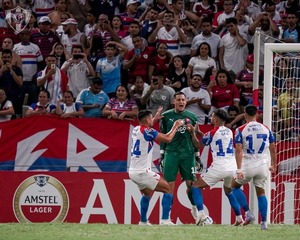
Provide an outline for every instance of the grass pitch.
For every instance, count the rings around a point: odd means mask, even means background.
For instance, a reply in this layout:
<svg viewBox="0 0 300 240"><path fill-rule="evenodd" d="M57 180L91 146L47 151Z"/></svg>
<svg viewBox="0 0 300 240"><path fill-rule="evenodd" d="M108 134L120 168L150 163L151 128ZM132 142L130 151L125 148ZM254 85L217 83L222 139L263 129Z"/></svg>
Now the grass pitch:
<svg viewBox="0 0 300 240"><path fill-rule="evenodd" d="M8 224L0 224L0 239L7 240L67 240L142 240L203 240L216 240L220 239L233 240L237 239L240 240L254 239L261 240L274 240L272 239L290 240L299 239L300 225L269 225L269 229L265 231L261 231L259 225L250 225L243 227L235 227L227 225L212 225L201 227L193 225L163 226L154 225L152 226L122 225L118 224L83 224L57 223L53 224L49 223L30 224L10 223Z"/></svg>

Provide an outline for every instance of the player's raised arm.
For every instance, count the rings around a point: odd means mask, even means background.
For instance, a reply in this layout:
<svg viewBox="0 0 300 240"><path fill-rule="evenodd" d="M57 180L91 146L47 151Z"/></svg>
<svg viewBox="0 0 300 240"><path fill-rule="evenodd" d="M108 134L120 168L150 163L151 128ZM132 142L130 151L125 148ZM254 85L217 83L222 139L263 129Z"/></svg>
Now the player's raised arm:
<svg viewBox="0 0 300 240"><path fill-rule="evenodd" d="M174 137L176 133L180 126L184 125L184 120L180 120L180 119L174 122L173 126L169 132L165 134L161 133L158 133L157 137L154 139L160 142L167 143L171 142Z"/></svg>

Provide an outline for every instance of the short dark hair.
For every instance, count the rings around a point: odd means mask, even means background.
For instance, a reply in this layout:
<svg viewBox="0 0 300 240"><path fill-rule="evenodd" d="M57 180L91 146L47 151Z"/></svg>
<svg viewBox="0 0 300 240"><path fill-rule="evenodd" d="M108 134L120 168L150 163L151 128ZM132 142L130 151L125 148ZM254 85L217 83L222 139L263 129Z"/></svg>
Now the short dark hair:
<svg viewBox="0 0 300 240"><path fill-rule="evenodd" d="M258 111L256 106L251 104L247 105L244 109L244 111L246 114L247 115L251 117L255 116L257 112Z"/></svg>
<svg viewBox="0 0 300 240"><path fill-rule="evenodd" d="M226 24L233 23L235 25L237 25L237 19L234 17L229 17L231 18L227 18L225 21Z"/></svg>
<svg viewBox="0 0 300 240"><path fill-rule="evenodd" d="M176 98L176 96L180 95L184 95L186 97L185 93L184 93L180 91L178 93L177 91L174 95L174 98Z"/></svg>
<svg viewBox="0 0 300 240"><path fill-rule="evenodd" d="M224 122L226 122L228 118L227 116L227 112L225 110L221 109L217 109L214 113L214 115L218 117L218 118Z"/></svg>
<svg viewBox="0 0 300 240"><path fill-rule="evenodd" d="M94 84L97 85L103 85L103 83L102 79L95 77L91 79L91 84L94 85Z"/></svg>
<svg viewBox="0 0 300 240"><path fill-rule="evenodd" d="M39 93L43 92L46 93L48 99L50 99L50 92L49 91L45 89L41 89Z"/></svg>
<svg viewBox="0 0 300 240"><path fill-rule="evenodd" d="M239 108L237 106L233 105L232 105L228 107L227 111L229 114L230 111L234 111L238 113L240 113Z"/></svg>
<svg viewBox="0 0 300 240"><path fill-rule="evenodd" d="M10 54L12 57L12 51L9 49L3 49L2 52L2 54Z"/></svg>
<svg viewBox="0 0 300 240"><path fill-rule="evenodd" d="M139 112L137 118L140 123L142 121L147 117L149 116L153 113L149 110L142 110L140 111Z"/></svg>

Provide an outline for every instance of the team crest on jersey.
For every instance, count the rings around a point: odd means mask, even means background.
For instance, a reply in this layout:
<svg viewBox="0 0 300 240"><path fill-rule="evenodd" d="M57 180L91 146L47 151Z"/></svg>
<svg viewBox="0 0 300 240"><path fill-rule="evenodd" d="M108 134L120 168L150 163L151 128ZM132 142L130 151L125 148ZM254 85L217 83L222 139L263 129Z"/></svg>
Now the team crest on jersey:
<svg viewBox="0 0 300 240"><path fill-rule="evenodd" d="M143 57L146 59L148 59L148 54L144 54Z"/></svg>
<svg viewBox="0 0 300 240"><path fill-rule="evenodd" d="M7 10L5 11L6 15L6 20L7 22L10 26L16 33L20 33L28 24L31 17L31 11L29 10L24 9L19 6L15 7L17 8Z"/></svg>

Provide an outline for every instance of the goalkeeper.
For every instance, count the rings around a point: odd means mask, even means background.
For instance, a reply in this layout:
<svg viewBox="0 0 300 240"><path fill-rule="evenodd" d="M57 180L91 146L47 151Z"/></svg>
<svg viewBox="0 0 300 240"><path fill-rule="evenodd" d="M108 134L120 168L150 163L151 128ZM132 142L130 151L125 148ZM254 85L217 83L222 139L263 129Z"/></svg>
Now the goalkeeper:
<svg viewBox="0 0 300 240"><path fill-rule="evenodd" d="M192 205L191 213L196 220L198 216L198 211L194 203L191 190L192 183L196 180L195 174L196 172L196 157L198 161L198 169L202 171L203 165L199 158L198 150L193 145L191 136L187 129L187 124L196 125L197 117L191 112L185 109L187 101L185 94L181 92L177 92L174 96L174 108L163 113L160 123L160 129L163 134L169 132L176 120L181 119L185 120L186 124L179 128L175 136L169 144L161 143L160 147L161 159L164 177L170 185L171 190L171 194L164 194L163 199L172 200L175 186L175 182L178 172L180 173L181 177L186 183L188 197ZM163 213L161 225L169 225L173 224L169 218L169 213Z"/></svg>

